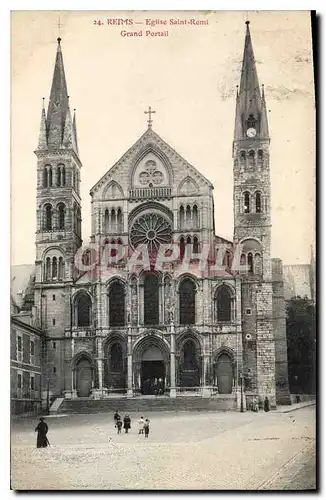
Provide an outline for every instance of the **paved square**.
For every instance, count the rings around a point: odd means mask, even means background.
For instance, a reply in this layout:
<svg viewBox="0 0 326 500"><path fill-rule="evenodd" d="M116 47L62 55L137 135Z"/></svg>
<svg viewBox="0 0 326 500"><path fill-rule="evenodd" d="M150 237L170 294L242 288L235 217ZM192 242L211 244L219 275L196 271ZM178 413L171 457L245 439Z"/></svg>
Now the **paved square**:
<svg viewBox="0 0 326 500"><path fill-rule="evenodd" d="M36 434L34 430L38 419L24 419L13 422L11 432L11 488L16 489L168 489L186 490L207 489L302 489L315 487L315 407L311 406L288 413L242 413L231 412L209 413L162 413L154 412L145 414L151 421L149 440L138 434L138 420L141 414L131 414L132 426L130 434L117 435L113 422L113 415L102 414L57 416L48 418L50 447L46 449L36 449ZM302 477L302 470L306 470L306 481L296 479L296 475Z"/></svg>

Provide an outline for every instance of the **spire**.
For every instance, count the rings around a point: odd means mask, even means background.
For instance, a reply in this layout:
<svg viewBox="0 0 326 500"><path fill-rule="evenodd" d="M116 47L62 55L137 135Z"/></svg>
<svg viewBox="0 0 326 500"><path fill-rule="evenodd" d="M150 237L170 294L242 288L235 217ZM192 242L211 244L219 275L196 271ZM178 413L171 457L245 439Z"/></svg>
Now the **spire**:
<svg viewBox="0 0 326 500"><path fill-rule="evenodd" d="M41 99L43 99L43 103L41 117L40 130L39 134L38 149L47 149L47 143L46 124L46 115L44 105L44 98Z"/></svg>
<svg viewBox="0 0 326 500"><path fill-rule="evenodd" d="M268 133L266 109L264 94L262 97L260 90L253 49L250 30L249 26L250 22L246 20L246 32L241 75L239 91L237 93L236 115L235 126L235 139L241 139L246 137L246 132L248 128L255 128L257 132L257 137L263 138L268 138Z"/></svg>
<svg viewBox="0 0 326 500"><path fill-rule="evenodd" d="M63 138L65 123L69 105L68 104L68 97L66 81L61 46L61 38L56 39L58 43L53 78L47 114L47 126L48 144L49 148L53 148L60 147Z"/></svg>
<svg viewBox="0 0 326 500"><path fill-rule="evenodd" d="M77 137L76 120L76 109L74 109L73 121L72 134L72 144L73 148L77 154L78 155L79 155Z"/></svg>

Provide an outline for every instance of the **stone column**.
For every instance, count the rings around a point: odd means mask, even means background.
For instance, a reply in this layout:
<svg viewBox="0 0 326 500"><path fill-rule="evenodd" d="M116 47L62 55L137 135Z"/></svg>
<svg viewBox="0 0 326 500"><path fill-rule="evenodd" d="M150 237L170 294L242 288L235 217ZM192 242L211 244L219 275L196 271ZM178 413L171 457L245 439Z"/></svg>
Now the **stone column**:
<svg viewBox="0 0 326 500"><path fill-rule="evenodd" d="M127 397L133 397L133 375L132 371L133 367L132 356L132 346L131 327L129 323L128 325L128 349L127 370Z"/></svg>
<svg viewBox="0 0 326 500"><path fill-rule="evenodd" d="M99 388L100 392L102 392L103 386L103 361L100 357L99 359L98 357L97 362L98 377L99 381Z"/></svg>
<svg viewBox="0 0 326 500"><path fill-rule="evenodd" d="M210 384L207 384L207 373L209 366L209 364L210 360L209 355L205 354L203 357L203 373L202 392L202 397L210 397L211 395L211 388Z"/></svg>
<svg viewBox="0 0 326 500"><path fill-rule="evenodd" d="M170 327L171 336L170 349L170 397L175 398L176 396L176 372L175 351L175 329L174 324L172 319Z"/></svg>
<svg viewBox="0 0 326 500"><path fill-rule="evenodd" d="M71 395L72 399L77 398L76 381L76 370L74 366L72 366L72 377L71 384L72 382L71 391ZM74 338L71 338L71 354L72 360L73 360L75 353L75 343Z"/></svg>

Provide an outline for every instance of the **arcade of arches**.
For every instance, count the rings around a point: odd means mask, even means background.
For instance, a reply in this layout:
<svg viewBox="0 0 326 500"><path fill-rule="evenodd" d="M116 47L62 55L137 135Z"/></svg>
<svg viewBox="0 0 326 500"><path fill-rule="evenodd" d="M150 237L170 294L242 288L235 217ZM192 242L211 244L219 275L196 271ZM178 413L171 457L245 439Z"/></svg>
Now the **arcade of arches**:
<svg viewBox="0 0 326 500"><path fill-rule="evenodd" d="M75 358L72 367L72 383L78 397L89 397L94 386L98 386L109 393L125 393L132 388L132 394L153 395L172 394L173 391L184 392L198 391L204 386L211 386L218 394L232 394L235 388L235 377L234 354L231 350L223 350L217 355L213 356L208 364L207 357L202 355L202 350L199 340L190 332L175 343L175 335L171 336L171 343L154 333L146 335L137 341L132 351L128 356L128 348L122 336L113 337L104 346L103 370L98 374L90 356L86 353L82 353ZM128 367L129 356L131 362Z"/></svg>

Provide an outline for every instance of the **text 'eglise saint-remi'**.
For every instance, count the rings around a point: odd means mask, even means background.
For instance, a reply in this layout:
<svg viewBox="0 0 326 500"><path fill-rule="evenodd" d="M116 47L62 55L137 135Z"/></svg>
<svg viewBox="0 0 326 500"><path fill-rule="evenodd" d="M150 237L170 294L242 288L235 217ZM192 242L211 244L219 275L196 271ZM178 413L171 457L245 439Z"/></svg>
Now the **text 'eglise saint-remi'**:
<svg viewBox="0 0 326 500"><path fill-rule="evenodd" d="M208 25L209 23L207 19L205 20L197 20L193 18L187 19L170 18L169 20L159 19L146 19L145 21L146 25L152 26L163 25L194 25L192 26L201 25Z"/></svg>

